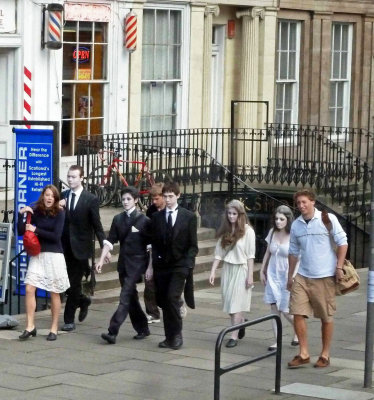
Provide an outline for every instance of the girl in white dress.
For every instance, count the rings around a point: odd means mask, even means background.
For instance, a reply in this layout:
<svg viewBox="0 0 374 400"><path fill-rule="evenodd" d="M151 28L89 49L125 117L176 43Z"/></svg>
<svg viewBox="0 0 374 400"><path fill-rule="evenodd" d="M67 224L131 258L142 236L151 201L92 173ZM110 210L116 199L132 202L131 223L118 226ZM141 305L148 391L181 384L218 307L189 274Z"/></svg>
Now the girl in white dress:
<svg viewBox="0 0 374 400"><path fill-rule="evenodd" d="M290 231L293 220L293 214L290 208L284 205L280 205L276 210L273 219L273 226L265 239L268 245L263 261L260 273L261 282L265 285L264 302L270 305L272 314L283 315L292 326L293 324L293 316L289 314L289 303L290 293L287 289L288 273L288 253L290 237ZM291 344L295 346L299 345L297 336L295 334ZM275 320L272 321L275 338L277 337L277 328ZM276 342L267 349L272 350L277 348Z"/></svg>
<svg viewBox="0 0 374 400"><path fill-rule="evenodd" d="M252 287L253 287L253 266L255 255L255 233L248 221L243 204L237 200L233 200L227 204L221 225L217 233L218 241L215 252L215 258L211 270L209 281L212 286L214 283L216 270L221 260L223 261L223 267L221 279L221 287L223 306L223 311L229 313L231 320L231 326L236 325L245 321L241 312L250 311ZM240 339L244 337L245 333L245 329L240 329L232 332L231 337L226 344L226 347L235 347Z"/></svg>

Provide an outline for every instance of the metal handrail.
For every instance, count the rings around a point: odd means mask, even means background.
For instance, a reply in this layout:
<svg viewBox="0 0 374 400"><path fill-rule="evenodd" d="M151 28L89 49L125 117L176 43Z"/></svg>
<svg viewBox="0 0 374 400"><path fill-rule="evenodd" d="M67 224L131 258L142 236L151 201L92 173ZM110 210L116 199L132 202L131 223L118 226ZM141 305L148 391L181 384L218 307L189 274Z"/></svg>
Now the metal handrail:
<svg viewBox="0 0 374 400"><path fill-rule="evenodd" d="M216 343L215 350L214 388L214 400L220 400L220 378L223 374L272 356L275 354L276 358L275 385L275 394L280 394L281 368L281 359L282 337L282 324L280 316L273 314L250 321L246 321L242 323L223 329L218 336ZM272 320L270 319L275 319L277 326L277 349L271 351L251 359L239 362L223 367L220 366L221 358L221 350L223 339L226 334L236 330L258 324L265 321Z"/></svg>

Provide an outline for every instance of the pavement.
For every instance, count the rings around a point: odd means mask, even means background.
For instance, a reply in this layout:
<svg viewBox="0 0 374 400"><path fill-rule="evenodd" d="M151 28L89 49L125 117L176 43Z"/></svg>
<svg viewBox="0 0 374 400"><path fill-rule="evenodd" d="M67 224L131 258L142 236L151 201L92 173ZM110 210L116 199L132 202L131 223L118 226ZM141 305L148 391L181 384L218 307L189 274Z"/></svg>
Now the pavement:
<svg viewBox="0 0 374 400"><path fill-rule="evenodd" d="M77 323L77 329L70 333L59 332L58 341L46 342L50 320L50 311L39 311L36 316L37 336L24 342L19 341L18 336L25 327L25 315L16 316L21 325L11 330L0 330L0 399L27 400L50 398L56 399L155 400L213 400L214 364L214 350L218 333L229 324L229 317L221 311L220 291L217 286L196 291L196 310L188 310L183 329L184 345L180 350L158 349L158 343L164 339L162 322L150 325L151 335L142 341L131 339L135 333L127 320L122 326L115 345L104 343L100 337L101 332L106 332L109 320L116 307L116 303L93 304L90 308L87 319L82 323ZM282 351L281 393L279 397L274 394L275 374L275 356L270 357L223 375L221 379L221 400L317 399L356 400L374 399L374 389L363 389L365 348L367 268L359 271L362 281L360 290L337 299L336 325L331 355L331 366L324 369L316 369L312 366L320 350L320 322L312 318L308 323L312 363L299 369L287 370L287 363L297 352L297 348L291 346L292 330L289 324L285 321ZM235 348L229 349L222 347L222 365L228 365L267 353L267 347L274 342L270 320L246 329L246 335ZM269 313L268 306L263 303L263 286L256 281L252 299L252 309L245 317L252 321Z"/></svg>

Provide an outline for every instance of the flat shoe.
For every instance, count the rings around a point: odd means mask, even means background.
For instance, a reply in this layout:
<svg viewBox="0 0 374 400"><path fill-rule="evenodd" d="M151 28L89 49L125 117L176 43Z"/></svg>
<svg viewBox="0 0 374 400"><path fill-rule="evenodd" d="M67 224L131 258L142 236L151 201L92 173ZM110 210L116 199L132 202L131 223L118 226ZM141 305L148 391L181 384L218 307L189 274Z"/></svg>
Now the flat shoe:
<svg viewBox="0 0 374 400"><path fill-rule="evenodd" d="M268 351L272 351L277 349L277 344L274 344L268 347Z"/></svg>
<svg viewBox="0 0 374 400"><path fill-rule="evenodd" d="M50 332L46 338L47 341L53 341L57 340L57 334L56 334L52 332Z"/></svg>
<svg viewBox="0 0 374 400"><path fill-rule="evenodd" d="M228 348L232 348L236 346L237 346L238 342L238 340L232 339L233 338L229 339L225 346Z"/></svg>
<svg viewBox="0 0 374 400"><path fill-rule="evenodd" d="M102 333L101 336L102 339L106 341L110 344L115 344L116 342L116 336L109 333Z"/></svg>
<svg viewBox="0 0 374 400"><path fill-rule="evenodd" d="M245 328L240 328L238 332L238 339L240 339L244 338L245 334ZM244 322L246 322L249 320L245 319L244 318Z"/></svg>
<svg viewBox="0 0 374 400"><path fill-rule="evenodd" d="M330 358L327 358L320 356L317 361L314 365L314 368L321 368L328 367L330 364Z"/></svg>
<svg viewBox="0 0 374 400"><path fill-rule="evenodd" d="M31 331L24 330L22 334L19 337L20 340L27 340L30 336L35 337L37 333L37 331L35 327L33 327L35 328Z"/></svg>
<svg viewBox="0 0 374 400"><path fill-rule="evenodd" d="M291 345L292 346L299 346L299 341L297 340L292 340Z"/></svg>
<svg viewBox="0 0 374 400"><path fill-rule="evenodd" d="M304 359L299 355L296 355L293 359L292 361L288 362L288 368L292 369L293 368L297 368L305 364L308 364L310 361L310 357L308 357Z"/></svg>
<svg viewBox="0 0 374 400"><path fill-rule="evenodd" d="M139 332L137 335L133 336L133 339L137 340L141 340L146 338L146 337L150 335L150 332L148 331L146 332Z"/></svg>

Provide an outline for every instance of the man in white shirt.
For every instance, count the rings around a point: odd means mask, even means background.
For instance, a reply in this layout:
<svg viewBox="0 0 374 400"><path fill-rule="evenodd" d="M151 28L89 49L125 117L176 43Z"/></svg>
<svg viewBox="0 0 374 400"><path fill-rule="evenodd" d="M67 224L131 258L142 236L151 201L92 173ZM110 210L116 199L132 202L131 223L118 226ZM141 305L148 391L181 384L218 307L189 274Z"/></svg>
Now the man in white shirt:
<svg viewBox="0 0 374 400"><path fill-rule="evenodd" d="M334 326L333 317L336 309L335 294L335 281L340 280L343 274L342 269L348 246L346 234L334 214L329 214L332 225L331 236L322 220L320 211L315 208L316 197L314 192L308 189L299 190L293 197L301 214L293 223L291 227L289 254L289 271L287 288L291 291L290 304L290 314L294 314L294 329L299 339L300 351L288 364L288 368L297 368L310 362L310 358L307 339L307 329L306 318L312 315L317 318L321 319L322 335L322 350L314 367L321 368L330 366L330 349ZM300 258L300 262L297 275L293 278L296 265Z"/></svg>

